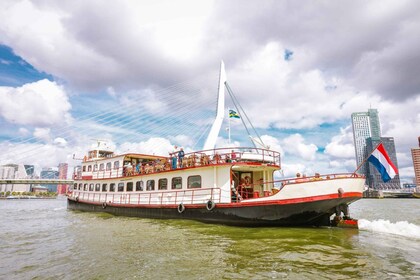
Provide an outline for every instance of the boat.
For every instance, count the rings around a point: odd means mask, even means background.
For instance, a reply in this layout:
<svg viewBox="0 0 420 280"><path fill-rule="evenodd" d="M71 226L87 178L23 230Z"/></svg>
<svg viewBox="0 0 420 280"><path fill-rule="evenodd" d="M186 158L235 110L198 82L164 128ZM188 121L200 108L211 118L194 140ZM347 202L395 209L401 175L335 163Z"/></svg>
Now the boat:
<svg viewBox="0 0 420 280"><path fill-rule="evenodd" d="M266 147L236 147L216 148L215 144L224 116L224 90L226 81L223 62L221 63L217 111L215 120L202 150L186 152L179 150L169 156L164 156L135 153L116 154L107 145L106 141L99 140L83 158L80 166L76 168L73 176L74 182L71 193L67 197L68 209L95 212L106 212L114 215L158 219L186 219L209 223L248 227L267 226L336 226L357 227L357 220L350 219L347 205L362 198L365 178L354 173L338 174L333 173L302 178L277 179L274 172L281 170L281 154Z"/></svg>

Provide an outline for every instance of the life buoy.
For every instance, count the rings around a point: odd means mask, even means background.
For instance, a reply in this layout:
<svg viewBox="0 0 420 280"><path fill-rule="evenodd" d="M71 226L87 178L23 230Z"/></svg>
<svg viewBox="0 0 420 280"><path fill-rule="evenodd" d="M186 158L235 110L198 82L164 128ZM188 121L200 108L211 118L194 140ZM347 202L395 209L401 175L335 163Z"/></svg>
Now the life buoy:
<svg viewBox="0 0 420 280"><path fill-rule="evenodd" d="M184 207L183 203L180 203L177 208L177 209L179 213L183 213L185 210L185 205Z"/></svg>
<svg viewBox="0 0 420 280"><path fill-rule="evenodd" d="M212 200L208 200L206 204L206 209L209 211L213 210L215 208L215 204Z"/></svg>
<svg viewBox="0 0 420 280"><path fill-rule="evenodd" d="M102 203L102 207L104 210L107 206L107 203L105 202Z"/></svg>

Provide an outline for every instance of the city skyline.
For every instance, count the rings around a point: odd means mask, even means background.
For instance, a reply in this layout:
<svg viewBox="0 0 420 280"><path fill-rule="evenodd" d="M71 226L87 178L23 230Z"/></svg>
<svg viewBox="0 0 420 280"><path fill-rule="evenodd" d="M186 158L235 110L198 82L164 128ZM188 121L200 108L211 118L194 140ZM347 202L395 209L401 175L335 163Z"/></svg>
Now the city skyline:
<svg viewBox="0 0 420 280"><path fill-rule="evenodd" d="M82 134L80 130L98 131L98 138L109 138L119 152L131 151L148 152L153 148L155 153L165 155L176 145L192 150L199 138L188 131L171 131L169 135L135 132L137 139L125 139L117 136L115 127L88 119L89 114L97 113L103 108L125 108L131 102L150 110L169 110L176 98L185 102L193 101L201 105L216 94L220 60L225 61L228 82L266 144L282 153L283 175L289 177L299 172L312 175L316 172L353 172L356 168L350 113L376 108L381 114L382 135L394 137L402 182L412 182L414 175L411 150L416 144L420 122L420 85L416 76L420 71L420 58L416 55L420 42L415 36L420 30L417 2L388 2L352 3L340 2L331 4L307 3L304 10L299 3L266 2L268 4L204 1L199 3L182 1L174 7L167 7L163 2L156 5L133 1L115 2L103 5L101 14L96 14L92 3L71 4L44 2L18 1L0 3L0 98L0 147L4 152L0 164L13 163L17 151L40 149L41 153L18 163L34 164L36 170L63 162L69 163L69 169L78 164L72 157L82 157L92 143L91 137ZM197 92L161 97L165 90L190 83L202 77L208 77ZM228 143L228 134L221 132L218 144ZM198 127L208 122L207 115L195 120ZM239 144L242 140L233 132L232 141ZM70 127L64 136L59 133L64 127ZM215 103L209 103L207 109L215 110ZM239 131L234 122L232 132ZM111 27L109 21L120 23ZM367 15L362 20L359 13Z"/></svg>

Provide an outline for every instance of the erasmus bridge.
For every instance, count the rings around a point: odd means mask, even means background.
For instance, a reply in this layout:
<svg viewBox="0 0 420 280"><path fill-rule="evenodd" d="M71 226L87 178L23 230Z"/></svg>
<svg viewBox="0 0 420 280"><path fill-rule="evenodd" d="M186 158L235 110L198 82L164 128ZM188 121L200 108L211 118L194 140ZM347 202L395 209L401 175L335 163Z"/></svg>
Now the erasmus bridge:
<svg viewBox="0 0 420 280"><path fill-rule="evenodd" d="M28 178L32 176L24 171L9 172L7 176L1 169L11 165L33 165L38 170L46 167L57 166L59 162L66 162L70 171L81 164L81 160L86 154L96 139L108 139L115 153L143 153L161 155L168 155L175 145L190 149L196 149L203 146L207 135L213 130L212 126L216 113L216 109L222 105L216 94L221 87L228 86L226 81L224 85L216 83L221 72L216 70L212 75L207 75L173 85L166 88L151 87L137 91L123 92L108 103L101 100L96 100L97 104L90 104L87 113L67 119L48 127L48 137L36 137L35 133L28 136L4 137L0 145L2 150L0 154L0 185L5 184L73 184L73 179ZM240 133L246 134L242 128L238 128L243 120L232 121L225 117L220 126L223 126L224 135L220 135L226 143L231 134L233 139L245 138ZM236 97L232 97L233 93L229 87L231 99L224 102L225 108L236 109L239 113ZM71 174L66 174L68 178L73 178Z"/></svg>

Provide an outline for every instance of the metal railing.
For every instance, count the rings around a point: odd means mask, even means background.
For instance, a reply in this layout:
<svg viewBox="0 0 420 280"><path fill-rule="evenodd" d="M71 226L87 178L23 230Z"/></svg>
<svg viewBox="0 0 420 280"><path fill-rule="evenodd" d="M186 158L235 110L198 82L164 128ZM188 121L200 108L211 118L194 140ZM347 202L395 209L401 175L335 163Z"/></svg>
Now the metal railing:
<svg viewBox="0 0 420 280"><path fill-rule="evenodd" d="M75 199L92 202L102 203L104 202L114 204L145 205L177 205L181 203L186 204L203 204L210 200L216 203L220 203L222 200L222 190L219 188L203 188L201 189L175 190L173 191L160 191L138 192L129 193L125 192L124 193L94 192L73 191L72 196Z"/></svg>

